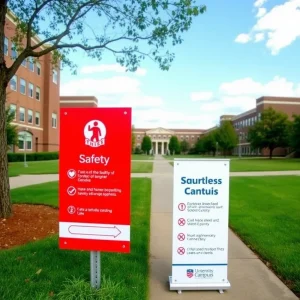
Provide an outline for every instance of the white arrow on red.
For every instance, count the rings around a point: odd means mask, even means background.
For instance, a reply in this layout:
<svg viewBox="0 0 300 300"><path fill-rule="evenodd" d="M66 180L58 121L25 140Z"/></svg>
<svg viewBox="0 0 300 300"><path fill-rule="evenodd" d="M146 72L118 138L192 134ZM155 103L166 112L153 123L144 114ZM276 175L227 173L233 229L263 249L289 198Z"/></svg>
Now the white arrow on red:
<svg viewBox="0 0 300 300"><path fill-rule="evenodd" d="M68 230L71 234L86 235L109 236L113 237L115 238L121 234L121 231L115 226L84 226L72 225L70 226L69 226Z"/></svg>

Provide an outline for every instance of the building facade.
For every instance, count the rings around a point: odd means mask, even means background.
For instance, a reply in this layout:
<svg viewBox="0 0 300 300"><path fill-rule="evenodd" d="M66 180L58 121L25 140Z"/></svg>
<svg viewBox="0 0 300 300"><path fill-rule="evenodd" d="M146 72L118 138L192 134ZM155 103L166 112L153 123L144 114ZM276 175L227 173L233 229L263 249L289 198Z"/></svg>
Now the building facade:
<svg viewBox="0 0 300 300"><path fill-rule="evenodd" d="M51 54L48 54L36 60L31 57L24 61L8 84L6 104L15 115L12 124L17 126L18 134L18 146L11 146L9 151L16 152L22 152L26 151L39 152L58 151L59 108L60 78L60 72L59 68L53 68L51 61ZM4 54L6 66L10 67L17 56L17 54L11 39L15 34L15 25L12 14L8 13L6 17L4 45ZM39 39L33 38L32 43L38 43ZM46 49L42 47L38 50Z"/></svg>
<svg viewBox="0 0 300 300"><path fill-rule="evenodd" d="M60 107L63 108L68 108L72 107L79 108L93 108L98 107L98 100L96 97L92 96L60 96Z"/></svg>
<svg viewBox="0 0 300 300"><path fill-rule="evenodd" d="M136 128L133 133L135 134L136 138L136 146L140 148L144 136L146 135L150 137L152 142L152 146L151 153L156 154L160 154L164 155L168 153L168 147L171 136L177 136L178 140L181 141L186 140L192 148L196 142L200 137L204 130L192 129L167 129L159 127L159 128L148 129L142 128Z"/></svg>

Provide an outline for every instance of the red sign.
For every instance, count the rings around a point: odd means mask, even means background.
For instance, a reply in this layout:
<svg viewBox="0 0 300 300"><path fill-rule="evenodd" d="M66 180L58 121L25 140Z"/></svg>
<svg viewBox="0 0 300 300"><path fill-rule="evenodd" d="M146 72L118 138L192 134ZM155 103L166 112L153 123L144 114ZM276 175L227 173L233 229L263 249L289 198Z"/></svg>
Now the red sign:
<svg viewBox="0 0 300 300"><path fill-rule="evenodd" d="M59 193L59 245L60 249L117 252L130 253L130 184L131 162L131 108L61 108L60 113Z"/></svg>

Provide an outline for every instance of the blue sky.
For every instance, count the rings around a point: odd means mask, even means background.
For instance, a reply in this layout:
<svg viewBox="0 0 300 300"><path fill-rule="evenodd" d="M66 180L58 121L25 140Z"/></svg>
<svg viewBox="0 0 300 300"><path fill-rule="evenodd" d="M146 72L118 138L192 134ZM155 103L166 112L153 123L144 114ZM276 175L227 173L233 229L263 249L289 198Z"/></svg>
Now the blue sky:
<svg viewBox="0 0 300 300"><path fill-rule="evenodd" d="M130 106L133 110L133 124L137 127L145 127L152 128L160 126L167 128L207 128L216 125L221 114L237 114L255 107L255 99L261 96L300 96L299 62L298 61L300 45L300 0L229 0L225 1L213 0L202 0L198 3L207 5L207 11L195 19L191 29L184 36L184 43L172 49L176 56L170 71L161 71L155 63L146 59L137 73L127 73L107 54L100 62L89 58L81 52L71 56L78 65L78 74L74 77L67 68L61 72L61 95L92 95L98 98L99 106L109 107L122 106Z"/></svg>

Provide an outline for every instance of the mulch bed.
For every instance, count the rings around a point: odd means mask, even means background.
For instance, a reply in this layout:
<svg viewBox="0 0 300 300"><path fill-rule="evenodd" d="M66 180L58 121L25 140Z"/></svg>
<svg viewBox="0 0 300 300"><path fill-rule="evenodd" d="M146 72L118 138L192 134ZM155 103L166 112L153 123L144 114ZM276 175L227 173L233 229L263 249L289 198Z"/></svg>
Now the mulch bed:
<svg viewBox="0 0 300 300"><path fill-rule="evenodd" d="M15 246L19 246L33 241L40 240L50 235L58 233L58 209L52 208L48 206L40 205L14 204L13 207L13 215L7 219L0 218L0 249L7 249L11 248Z"/></svg>

